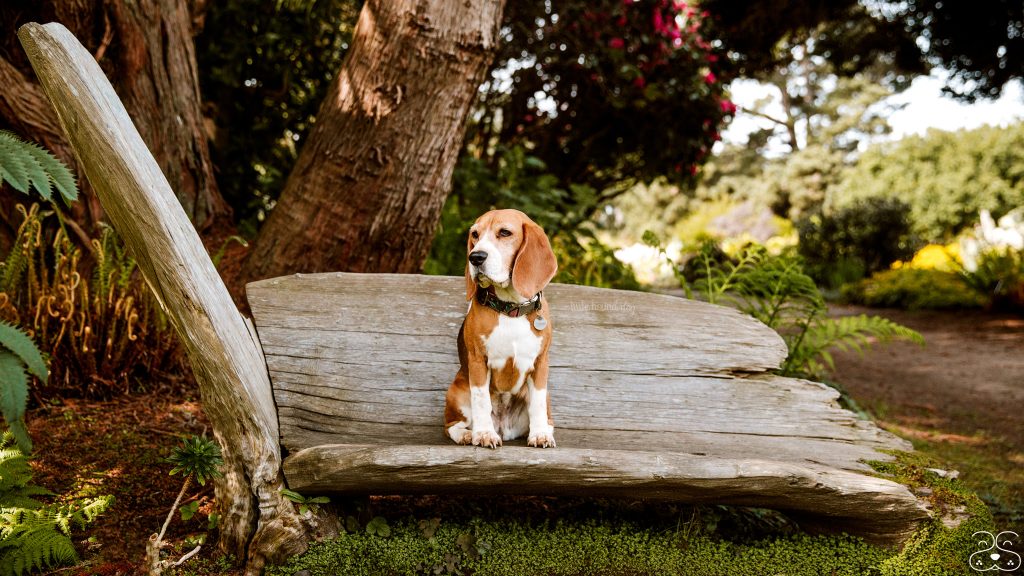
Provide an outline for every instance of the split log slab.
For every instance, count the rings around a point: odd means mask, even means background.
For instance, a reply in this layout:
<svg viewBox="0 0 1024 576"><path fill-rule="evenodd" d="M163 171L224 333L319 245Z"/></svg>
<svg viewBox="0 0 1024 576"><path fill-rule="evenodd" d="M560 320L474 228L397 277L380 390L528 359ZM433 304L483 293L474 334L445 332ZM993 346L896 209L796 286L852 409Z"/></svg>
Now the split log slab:
<svg viewBox="0 0 1024 576"><path fill-rule="evenodd" d="M851 532L879 542L900 543L928 515L922 505L903 485L875 476L865 461L891 459L879 449L910 450L910 445L837 405L838 392L822 384L769 374L786 358L785 344L773 330L731 309L662 295L562 285L547 288L554 328L549 386L558 449L527 448L521 439L496 450L453 445L443 433L444 394L457 369L456 338L466 307L463 279L409 275L334 273L283 277L248 284L247 293L269 369L280 422L281 443L290 454L283 463L289 487L303 493L451 493L588 494L767 507L793 512L815 525Z"/></svg>

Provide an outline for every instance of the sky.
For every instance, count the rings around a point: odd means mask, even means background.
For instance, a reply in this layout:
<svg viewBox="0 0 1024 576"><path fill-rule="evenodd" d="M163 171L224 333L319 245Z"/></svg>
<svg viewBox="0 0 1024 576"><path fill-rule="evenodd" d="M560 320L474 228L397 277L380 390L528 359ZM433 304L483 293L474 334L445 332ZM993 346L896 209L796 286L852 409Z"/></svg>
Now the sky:
<svg viewBox="0 0 1024 576"><path fill-rule="evenodd" d="M1004 126L1024 119L1024 88L1019 80L1006 85L999 100L981 100L969 105L942 95L941 89L944 84L943 71L939 70L928 76L921 76L915 79L907 90L888 99L891 104L905 104L904 108L894 111L888 120L894 131L888 138L896 139L913 134L923 134L931 127L945 130L970 129L986 124ZM759 128L772 126L769 121L740 112L723 133L723 142L744 144L749 133ZM752 80L736 80L731 85L731 98L739 106L751 106L759 99L778 92L774 89ZM781 117L781 107L776 103L766 111ZM769 152L781 152L786 149L781 143L769 147Z"/></svg>

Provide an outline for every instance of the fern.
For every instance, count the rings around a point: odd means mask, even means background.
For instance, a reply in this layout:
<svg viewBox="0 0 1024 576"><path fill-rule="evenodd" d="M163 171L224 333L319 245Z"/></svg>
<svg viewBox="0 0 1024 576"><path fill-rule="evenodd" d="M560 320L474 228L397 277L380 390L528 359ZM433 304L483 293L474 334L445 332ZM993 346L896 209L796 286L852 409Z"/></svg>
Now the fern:
<svg viewBox="0 0 1024 576"><path fill-rule="evenodd" d="M30 337L19 329L0 320L0 412L17 440L19 447L26 452L31 450L31 442L24 423L24 417L28 396L28 379L25 370L45 383L48 377L46 365L40 352Z"/></svg>
<svg viewBox="0 0 1024 576"><path fill-rule="evenodd" d="M49 152L39 146L22 140L9 131L0 131L0 185L6 182L19 191L26 194L33 188L46 200L51 201L54 187L67 205L77 199L78 191L73 174L67 167Z"/></svg>
<svg viewBox="0 0 1024 576"><path fill-rule="evenodd" d="M78 558L70 537L72 528L85 526L110 507L113 499L109 496L83 499L66 504L44 504L34 497L52 495L48 490L29 484L32 472L26 455L13 446L13 435L7 431L0 440L0 576L18 576L31 570L76 562Z"/></svg>
<svg viewBox="0 0 1024 576"><path fill-rule="evenodd" d="M827 305L817 285L804 271L801 259L794 255L770 255L762 245L748 245L734 258L728 258L714 242L709 241L704 243L687 265L687 271L676 273L688 295L695 291L712 303L728 303L777 331L787 344L788 354L778 373L787 376L800 376L819 379L834 367L831 349L861 351L875 341L883 342L903 338L923 345L923 338L919 333L881 317L856 316L833 319L827 316ZM654 235L645 234L644 241L660 250L660 243ZM669 259L662 249L662 256Z"/></svg>

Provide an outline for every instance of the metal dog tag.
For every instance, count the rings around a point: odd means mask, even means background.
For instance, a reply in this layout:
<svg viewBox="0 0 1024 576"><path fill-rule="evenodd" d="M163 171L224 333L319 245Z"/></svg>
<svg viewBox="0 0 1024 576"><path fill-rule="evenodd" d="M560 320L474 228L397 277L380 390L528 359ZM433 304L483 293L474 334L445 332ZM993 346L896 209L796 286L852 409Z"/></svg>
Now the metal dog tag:
<svg viewBox="0 0 1024 576"><path fill-rule="evenodd" d="M533 322L533 325L536 330L544 330L547 325L547 321L542 315L538 315Z"/></svg>

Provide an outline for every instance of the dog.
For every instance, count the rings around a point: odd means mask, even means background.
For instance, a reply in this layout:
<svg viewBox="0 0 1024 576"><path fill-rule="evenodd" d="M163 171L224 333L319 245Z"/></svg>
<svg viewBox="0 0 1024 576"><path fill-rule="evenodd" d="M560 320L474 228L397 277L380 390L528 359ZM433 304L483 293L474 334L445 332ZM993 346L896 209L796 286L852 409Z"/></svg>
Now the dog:
<svg viewBox="0 0 1024 576"><path fill-rule="evenodd" d="M548 239L541 227L519 210L494 210L481 215L469 230L467 241L467 262L465 270L466 298L470 305L458 336L459 370L446 395L445 432L456 444L498 448L503 442L527 435L529 447L555 448L554 429L547 388L549 367L548 354L552 332L552 323L543 290L557 272L557 262Z"/></svg>

